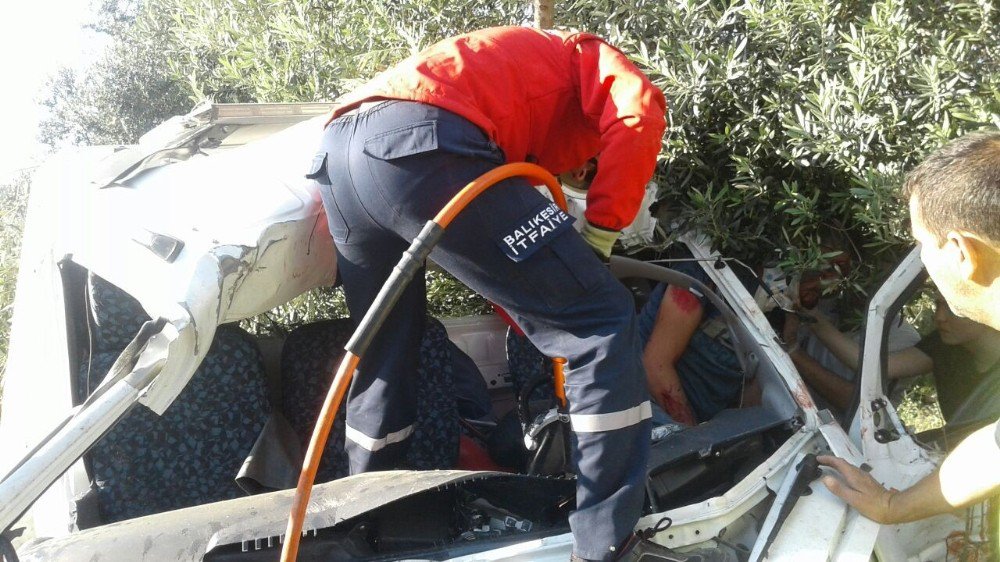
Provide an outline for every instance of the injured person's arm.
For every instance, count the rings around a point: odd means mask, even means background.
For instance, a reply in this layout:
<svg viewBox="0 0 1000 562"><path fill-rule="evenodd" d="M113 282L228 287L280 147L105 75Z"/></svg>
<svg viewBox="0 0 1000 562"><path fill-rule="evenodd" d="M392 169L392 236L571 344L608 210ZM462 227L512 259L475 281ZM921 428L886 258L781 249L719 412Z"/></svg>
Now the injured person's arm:
<svg viewBox="0 0 1000 562"><path fill-rule="evenodd" d="M831 371L800 347L798 340L798 335L800 323L798 316L794 314L786 314L783 330L783 338L787 346L787 352L802 379L815 391L836 408L843 410L847 408L853 399L854 389L854 383Z"/></svg>
<svg viewBox="0 0 1000 562"><path fill-rule="evenodd" d="M856 371L859 367L860 349L859 343L848 335L838 330L831 320L822 313L816 310L801 310L800 313L812 318L816 321L808 326L816 336L834 355L839 360L851 369ZM914 347L906 347L897 351L893 351L889 354L887 366L887 376L893 379L921 375L932 371L933 365L931 358L921 350ZM897 317L892 320L898 330L901 320Z"/></svg>
<svg viewBox="0 0 1000 562"><path fill-rule="evenodd" d="M646 370L648 386L653 399L677 422L690 425L697 423L694 413L683 389L676 365L702 320L704 309L697 297L685 289L669 286L657 313L652 332L643 352L643 362Z"/></svg>
<svg viewBox="0 0 1000 562"><path fill-rule="evenodd" d="M843 410L849 407L854 397L856 376L846 376L842 370L836 373L829 360L825 363L809 353L798 344L800 320L798 314L813 319L807 326L815 337L825 348L850 371L856 373L858 369L860 348L859 343L849 335L839 331L830 319L817 310L800 309L797 314L787 314L782 337L788 346L788 353L801 377L820 396L838 409ZM894 324L890 331L890 345L896 345L897 349L891 349L888 360L888 375L891 379L917 375L929 372L933 366L931 359L906 339L902 324Z"/></svg>

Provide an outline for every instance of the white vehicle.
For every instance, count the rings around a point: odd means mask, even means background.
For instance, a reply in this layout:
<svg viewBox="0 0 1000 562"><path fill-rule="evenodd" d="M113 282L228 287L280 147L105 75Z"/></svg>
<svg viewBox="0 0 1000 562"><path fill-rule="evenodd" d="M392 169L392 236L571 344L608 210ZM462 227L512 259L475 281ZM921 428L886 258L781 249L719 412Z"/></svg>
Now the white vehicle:
<svg viewBox="0 0 1000 562"><path fill-rule="evenodd" d="M335 259L316 185L304 178L328 107L322 104L272 105L208 105L160 125L131 147L96 147L63 152L37 173L33 185L22 252L0 428L0 529L15 537L19 560L275 560L291 504L292 490L262 493L109 523L84 516L87 494L95 488L96 444L129 412L144 409L169 416L226 324L257 315L314 288L335 282ZM649 540L667 549L647 560L883 560L945 560L947 535L967 530L965 512L898 526L880 526L859 515L815 481L811 455L831 452L858 464L867 463L878 480L902 490L932 470L941 456L918 444L900 422L882 387L886 324L923 277L917 253L911 253L876 294L868 310L859 403L848 431L827 412L818 410L766 319L728 265L694 236L684 242L703 265L732 313L730 321L746 366L764 391L761 406L727 410L712 420L655 442L648 468L647 507L637 529L659 529ZM566 517L572 508L573 479L480 471L438 470L362 474L315 486L299 560L568 560L572 542ZM138 321L103 366L97 366L92 303L84 296L98 277L140 304L149 321ZM504 326L492 316L445 321L453 340L474 359L495 389L504 386ZM142 443L159 438L123 424L113 430ZM137 459L126 456L100 460L118 470ZM180 493L185 484L160 473L159 478ZM242 397L244 388L227 388L227 396ZM82 371L93 384L80 391ZM194 435L191 456L203 454ZM497 512L512 519L497 525Z"/></svg>

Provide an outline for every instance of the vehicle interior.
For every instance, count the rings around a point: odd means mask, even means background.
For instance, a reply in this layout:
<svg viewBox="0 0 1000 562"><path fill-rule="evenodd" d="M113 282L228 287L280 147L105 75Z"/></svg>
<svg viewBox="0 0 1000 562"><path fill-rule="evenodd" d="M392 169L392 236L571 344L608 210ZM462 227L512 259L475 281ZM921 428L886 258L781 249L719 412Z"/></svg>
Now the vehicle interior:
<svg viewBox="0 0 1000 562"><path fill-rule="evenodd" d="M511 334L498 333L497 323L483 322L483 331L467 330L457 345L449 338L448 323L429 317L418 369L418 418L407 460L410 469L478 469L491 471L445 488L428 489L384 504L304 537L300 559L391 559L403 556L446 558L511 542L566 532L574 501L574 481L566 460L566 423L542 419L556 407L549 392L531 393L531 389L552 389L548 361ZM84 456L91 487L77 502L77 528L87 529L294 486L299 464L342 349L353 329L349 319L334 318L293 328L282 341L279 352L236 325L219 326L210 351L188 385L162 418L138 404ZM761 399L754 405L733 404L710 420L654 440L648 468L646 513L657 513L709 499L727 491L760 464L803 425L802 410L754 337L734 317L727 322L749 379L761 388ZM141 304L122 290L68 259L61 264L77 403L98 387L108 369L147 319ZM278 549L276 541L249 533L215 540L205 560L255 560ZM342 408L325 451L316 483L339 480L348 474ZM508 366L488 384L472 362L485 370L483 349L505 342ZM623 280L641 300L657 277L630 277ZM524 449L523 434L533 423L538 431L536 451ZM492 411L469 415L469 403L481 402L485 395ZM721 271L729 266L720 260L713 266ZM469 384L470 371L480 379Z"/></svg>

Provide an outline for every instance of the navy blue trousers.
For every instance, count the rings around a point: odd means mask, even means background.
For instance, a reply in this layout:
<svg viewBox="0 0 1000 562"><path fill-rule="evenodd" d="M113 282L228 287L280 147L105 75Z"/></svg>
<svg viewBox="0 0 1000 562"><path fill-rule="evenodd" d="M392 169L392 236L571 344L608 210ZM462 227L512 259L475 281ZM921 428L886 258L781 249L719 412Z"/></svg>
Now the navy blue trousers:
<svg viewBox="0 0 1000 562"><path fill-rule="evenodd" d="M490 188L453 221L430 258L471 288L509 311L531 340L545 355L567 357L567 394L570 405L577 487L577 508L570 518L578 557L606 560L633 529L643 504L650 431L650 415L632 298L572 228L552 229L553 214L547 200L524 180L516 177ZM327 172L321 192L338 255L338 266L352 318L361 319L403 252L422 227L467 183L505 162L504 154L481 130L463 118L439 108L414 102L386 101L360 113L340 117L327 127L316 168L325 160ZM415 417L415 375L426 307L425 281L419 273L404 293L360 363L347 399L347 445L352 473L401 467Z"/></svg>

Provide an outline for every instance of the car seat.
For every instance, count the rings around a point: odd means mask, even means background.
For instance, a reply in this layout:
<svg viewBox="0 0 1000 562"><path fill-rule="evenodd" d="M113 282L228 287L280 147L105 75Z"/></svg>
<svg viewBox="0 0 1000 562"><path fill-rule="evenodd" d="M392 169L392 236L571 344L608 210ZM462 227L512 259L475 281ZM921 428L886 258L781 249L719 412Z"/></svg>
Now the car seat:
<svg viewBox="0 0 1000 562"><path fill-rule="evenodd" d="M444 327L438 320L428 317L420 351L420 360L417 370L417 417L407 456L407 469L442 469L454 467L458 456L460 427L454 392L453 370L448 337ZM286 339L282 353L282 411L301 440L302 451L306 450L318 415L346 343L355 329L350 319L336 319L307 324L292 331ZM344 443L346 400L338 411L316 478L317 483L344 477L350 473Z"/></svg>
<svg viewBox="0 0 1000 562"><path fill-rule="evenodd" d="M513 328L508 327L506 337L506 352L511 382L515 397L520 397L522 391L530 384L534 384L540 379L544 377L548 384L539 384L532 392L530 400L544 400L549 403L554 400L554 387L551 383L552 365L550 359L546 357L530 342L526 336L518 334Z"/></svg>
<svg viewBox="0 0 1000 562"><path fill-rule="evenodd" d="M250 335L236 327L220 326L207 354L190 381L163 415L159 416L140 404L133 407L85 456L95 492L101 522L108 523L243 496L235 478L268 418L270 408L260 353ZM77 373L77 392L81 401L97 388L121 352L149 318L138 301L114 285L93 274L89 274L87 284L90 314L90 335L89 350Z"/></svg>

